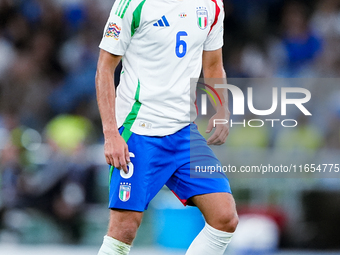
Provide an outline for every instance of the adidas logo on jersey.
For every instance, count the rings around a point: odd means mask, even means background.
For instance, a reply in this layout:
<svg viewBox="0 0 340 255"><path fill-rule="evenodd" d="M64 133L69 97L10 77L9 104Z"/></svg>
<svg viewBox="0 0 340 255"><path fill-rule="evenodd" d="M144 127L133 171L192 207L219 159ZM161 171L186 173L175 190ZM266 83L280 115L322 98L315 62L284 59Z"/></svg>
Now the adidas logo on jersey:
<svg viewBox="0 0 340 255"><path fill-rule="evenodd" d="M153 26L160 27L170 27L170 25L167 20L164 14L161 19L159 19L155 24L154 22Z"/></svg>

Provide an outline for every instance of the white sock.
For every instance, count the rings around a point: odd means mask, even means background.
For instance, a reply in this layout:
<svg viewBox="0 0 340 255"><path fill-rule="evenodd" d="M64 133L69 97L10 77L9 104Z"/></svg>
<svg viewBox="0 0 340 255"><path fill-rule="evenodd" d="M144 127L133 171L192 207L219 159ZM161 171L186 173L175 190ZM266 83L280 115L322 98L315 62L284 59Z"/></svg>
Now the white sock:
<svg viewBox="0 0 340 255"><path fill-rule="evenodd" d="M206 223L205 226L192 243L186 253L186 255L223 255L227 247L231 240L233 233L230 233L218 230L212 227Z"/></svg>
<svg viewBox="0 0 340 255"><path fill-rule="evenodd" d="M106 235L104 238L103 243L97 255L128 255L131 247L131 245L126 244L120 241Z"/></svg>

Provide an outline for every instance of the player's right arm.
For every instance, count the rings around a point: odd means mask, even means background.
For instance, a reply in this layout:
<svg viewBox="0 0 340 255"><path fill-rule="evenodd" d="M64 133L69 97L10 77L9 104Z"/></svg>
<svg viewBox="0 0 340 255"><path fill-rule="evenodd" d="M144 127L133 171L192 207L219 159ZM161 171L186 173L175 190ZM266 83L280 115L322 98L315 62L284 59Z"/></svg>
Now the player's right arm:
<svg viewBox="0 0 340 255"><path fill-rule="evenodd" d="M99 61L98 59L96 78L96 84L97 100L100 113L105 141L104 147L106 162L111 165L119 169L123 169L125 173L128 173L127 165L130 161L128 147L126 143L119 133L115 113L115 95L114 74L115 70L121 59L121 56L114 55L104 50L100 50Z"/></svg>

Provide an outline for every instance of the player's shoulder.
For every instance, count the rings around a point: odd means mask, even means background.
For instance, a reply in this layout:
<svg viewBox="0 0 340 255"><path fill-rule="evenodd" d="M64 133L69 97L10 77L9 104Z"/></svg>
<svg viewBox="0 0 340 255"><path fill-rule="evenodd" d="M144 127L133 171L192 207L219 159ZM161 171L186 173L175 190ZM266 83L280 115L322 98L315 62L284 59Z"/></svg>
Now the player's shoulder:
<svg viewBox="0 0 340 255"><path fill-rule="evenodd" d="M151 0L129 0L127 1L131 1L132 5L134 6L138 6L143 5L149 2Z"/></svg>
<svg viewBox="0 0 340 255"><path fill-rule="evenodd" d="M131 6L139 5L139 4L147 2L149 0L116 0L114 4L120 6L125 5L125 7L129 8Z"/></svg>
<svg viewBox="0 0 340 255"><path fill-rule="evenodd" d="M116 0L113 6L112 11L115 14L123 18L127 12L133 12L137 9L141 9L146 2L148 2L148 0Z"/></svg>
<svg viewBox="0 0 340 255"><path fill-rule="evenodd" d="M211 11L215 13L215 15L219 16L219 14L224 13L224 4L223 0L203 0L210 8Z"/></svg>
<svg viewBox="0 0 340 255"><path fill-rule="evenodd" d="M223 0L200 0L209 4L214 4L217 5L215 4L219 5L223 5Z"/></svg>
<svg viewBox="0 0 340 255"><path fill-rule="evenodd" d="M201 0L204 2L209 5L213 8L223 8L224 5L223 0Z"/></svg>

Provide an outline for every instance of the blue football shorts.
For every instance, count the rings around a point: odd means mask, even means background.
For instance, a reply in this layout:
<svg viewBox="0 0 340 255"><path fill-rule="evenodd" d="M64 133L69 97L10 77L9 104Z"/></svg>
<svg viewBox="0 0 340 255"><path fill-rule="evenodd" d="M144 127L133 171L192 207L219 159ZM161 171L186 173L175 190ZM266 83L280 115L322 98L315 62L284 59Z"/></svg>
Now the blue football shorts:
<svg viewBox="0 0 340 255"><path fill-rule="evenodd" d="M223 192L231 193L229 182L226 176L221 172L218 177L198 178L192 177L191 172L195 171L195 165L200 167L221 165L219 161L207 144L206 140L202 137L197 128L196 124L192 123L173 134L160 137L144 136L131 133L127 136L123 134L124 127L119 128L119 132L127 142L130 154L130 162L128 166L129 171L127 175L123 171L110 166L110 179L109 208L137 211L142 211L146 210L150 202L165 184L171 190L184 205L193 205L189 199L196 195Z"/></svg>

